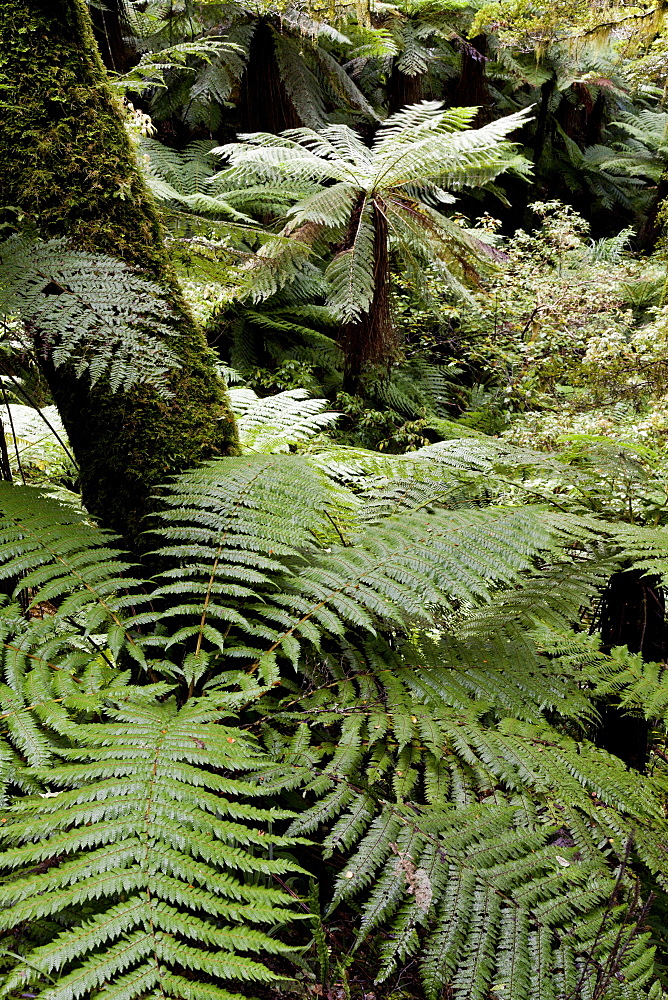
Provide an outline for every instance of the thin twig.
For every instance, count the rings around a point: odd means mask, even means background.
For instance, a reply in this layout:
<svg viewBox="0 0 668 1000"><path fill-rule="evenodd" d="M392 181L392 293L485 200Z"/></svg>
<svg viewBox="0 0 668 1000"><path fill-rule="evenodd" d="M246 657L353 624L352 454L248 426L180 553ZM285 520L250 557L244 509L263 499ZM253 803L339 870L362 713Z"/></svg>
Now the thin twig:
<svg viewBox="0 0 668 1000"><path fill-rule="evenodd" d="M22 479L23 485L26 485L26 479L21 462L19 453L17 436L11 411L7 398L4 382L0 382L2 388L3 402L8 414L9 418L15 453L18 467Z"/></svg>

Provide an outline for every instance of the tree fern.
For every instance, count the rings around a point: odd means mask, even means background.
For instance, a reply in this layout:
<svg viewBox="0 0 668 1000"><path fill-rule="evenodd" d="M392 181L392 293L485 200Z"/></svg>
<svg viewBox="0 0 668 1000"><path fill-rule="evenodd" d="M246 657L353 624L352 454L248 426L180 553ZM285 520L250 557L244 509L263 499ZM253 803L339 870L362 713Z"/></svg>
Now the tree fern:
<svg viewBox="0 0 668 1000"><path fill-rule="evenodd" d="M219 178L227 184L265 183L271 187L282 184L295 196L286 233L312 244L326 235L340 247L325 272L329 303L344 324L363 324L348 340L348 355L353 368L387 347L389 315L386 301L389 278L388 241L410 262L429 258L441 263L443 276L462 292L462 277L476 272L476 262L485 257L485 247L429 206L430 201L440 205L454 200L450 190L487 184L508 169L525 175L528 168L506 137L527 119L523 111L476 130L470 128L473 109L442 109L439 102L423 102L390 116L379 129L370 150L347 126L333 125L318 129L292 129L277 137L263 132L241 137L245 141L220 147L215 151L225 156L231 165ZM274 293L277 284L255 284L255 298ZM341 242L341 227L348 229Z"/></svg>
<svg viewBox="0 0 668 1000"><path fill-rule="evenodd" d="M179 106L181 116L190 125L205 125L210 129L218 128L222 120L221 107L228 103L245 74L259 72L253 61L251 41L260 28L268 33L270 48L262 54L275 59L277 71L298 116L304 124L315 127L324 125L333 109L340 105L348 111L376 117L364 95L326 47L349 48L350 39L324 20L315 19L309 11L293 6L271 11L234 3L226 8L227 18L221 23L219 4L195 11L186 4L179 12L165 6L143 10L134 8L130 20L136 46L144 52L138 64L117 82L122 90L149 92L156 117L165 118ZM180 28L185 39L174 45L174 33Z"/></svg>

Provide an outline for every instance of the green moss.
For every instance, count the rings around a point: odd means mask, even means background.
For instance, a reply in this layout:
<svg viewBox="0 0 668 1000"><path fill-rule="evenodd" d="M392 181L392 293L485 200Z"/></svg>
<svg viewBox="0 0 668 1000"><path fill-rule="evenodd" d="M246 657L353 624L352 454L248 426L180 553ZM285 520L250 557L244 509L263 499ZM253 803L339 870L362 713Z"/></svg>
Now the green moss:
<svg viewBox="0 0 668 1000"><path fill-rule="evenodd" d="M183 363L171 378L172 399L167 403L149 388L138 388L128 394L113 393L103 386L92 390L65 368L54 369L45 361L45 371L81 468L84 500L91 511L130 540L135 538L157 485L170 475L211 456L236 453L236 430L223 384L216 372L214 359L181 296L165 252L158 216L138 171L119 107L111 93L94 41L87 9L81 0L0 0L0 173L2 188L0 221L6 229L17 224L31 227L42 236L69 236L80 248L108 253L138 267L168 290L178 316L177 332L170 344Z"/></svg>

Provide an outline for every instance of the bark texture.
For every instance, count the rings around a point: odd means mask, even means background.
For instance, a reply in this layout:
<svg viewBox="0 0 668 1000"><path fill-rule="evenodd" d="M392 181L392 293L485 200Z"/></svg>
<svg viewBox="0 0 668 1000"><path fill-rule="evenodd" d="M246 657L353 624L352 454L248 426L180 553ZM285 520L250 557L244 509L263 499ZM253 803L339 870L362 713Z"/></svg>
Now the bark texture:
<svg viewBox="0 0 668 1000"><path fill-rule="evenodd" d="M422 98L423 85L425 74L408 75L399 70L395 62L387 82L386 89L388 105L388 114L396 113L405 107L419 102Z"/></svg>
<svg viewBox="0 0 668 1000"><path fill-rule="evenodd" d="M109 89L84 0L0 0L0 206L0 224L30 226L42 237L67 236L81 249L106 253L123 260L162 285L177 314L177 327L169 345L182 362L170 377L171 399L165 400L149 387L140 386L127 393L113 393L103 383L94 389L67 369L45 364L45 373L80 466L83 498L89 510L131 543L136 538L157 486L169 476L210 457L232 454L237 450L236 428L223 384L216 371L214 357L183 301L166 255L159 219L138 171L119 107Z"/></svg>
<svg viewBox="0 0 668 1000"><path fill-rule="evenodd" d="M251 42L247 66L241 84L238 103L238 112L241 132L270 132L276 134L287 129L299 127L303 124L285 88L276 58L273 29L267 21L260 19L256 25Z"/></svg>
<svg viewBox="0 0 668 1000"><path fill-rule="evenodd" d="M390 362L396 353L397 341L390 308L390 273L388 243L388 225L383 203L378 199L373 208L374 239L373 298L367 311L357 320L343 326L338 341L344 353L344 389L348 392L359 392L360 378L365 365L369 363ZM351 246L365 199L363 194L351 218L345 249Z"/></svg>
<svg viewBox="0 0 668 1000"><path fill-rule="evenodd" d="M139 57L127 44L128 29L124 21L125 9L124 0L105 0L104 7L91 7L90 12L94 33L102 59L106 68L119 73L127 72L132 65L138 61Z"/></svg>
<svg viewBox="0 0 668 1000"><path fill-rule="evenodd" d="M458 83L456 104L463 106L477 105L479 109L473 124L474 128L479 128L491 120L490 109L492 102L486 75L487 51L487 39L485 35L478 35L463 44L461 54L461 70Z"/></svg>

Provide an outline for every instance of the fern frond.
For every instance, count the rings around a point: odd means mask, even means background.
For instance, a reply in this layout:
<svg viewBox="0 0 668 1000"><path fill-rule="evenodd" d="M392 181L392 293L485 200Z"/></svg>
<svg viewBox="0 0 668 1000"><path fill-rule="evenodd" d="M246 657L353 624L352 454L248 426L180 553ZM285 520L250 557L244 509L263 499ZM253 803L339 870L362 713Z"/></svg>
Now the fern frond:
<svg viewBox="0 0 668 1000"><path fill-rule="evenodd" d="M300 220L311 221L332 227L344 225L347 221L358 196L357 188L351 183L340 182L317 192L300 202L298 208L294 208L287 214L298 215Z"/></svg>
<svg viewBox="0 0 668 1000"><path fill-rule="evenodd" d="M294 557L300 560L316 547L314 536L328 536L330 530L325 511L329 499L326 481L301 460L290 456L255 456L210 463L176 481L165 498L166 510L161 515L160 539L169 543L158 550L161 557L169 559L174 568L163 572L165 582L155 595L171 603L165 619L187 616L190 622L178 630L169 643L194 639L196 656L203 655L202 643L230 651L236 644L230 631L239 628L239 655L243 655L249 639L267 643L258 653L259 658L271 649L273 632L254 615L248 601L258 595L258 591L273 590L272 577L281 571L285 561ZM286 525L285 509L292 509L294 515ZM295 490L300 493L299 509L294 507ZM240 597L242 604L237 611L235 604Z"/></svg>
<svg viewBox="0 0 668 1000"><path fill-rule="evenodd" d="M304 831L326 822L331 808L344 813L324 843L327 852L346 846L349 854L337 880L332 906L357 898L363 905L358 947L380 926L391 931L382 946L384 964L381 981L420 946L426 996L437 998L447 983L456 997L485 996L493 982L504 983L514 996L526 986L527 976L553 977L562 966L564 941L568 942L569 960L587 982L597 974L588 968L591 926L615 921L618 933L626 915L606 913L605 902L615 890L615 871L608 866L607 851L623 860L626 838L636 838L641 853L654 872L659 868L661 796L639 777L627 783L622 763L592 747L574 743L546 725L530 726L508 720L495 730L474 720L473 712L452 712L443 707L422 709L423 700L414 690L406 705L416 732L412 745L390 753L389 767L397 769L399 785L406 787L405 771L416 766L428 747L431 760L441 759L450 779L429 805L420 806L413 791L404 803L401 792L393 804L380 773L363 780L359 755L372 756L371 741L366 752L361 720L366 717L369 737L377 717L367 699L350 704L356 714L342 717L336 762L321 772L332 777L323 795L322 777L312 778L305 768L305 792L320 799L294 821L293 831ZM647 982L648 966L630 957L625 969L635 989ZM541 937L543 953L539 962L530 943ZM398 711L397 691L392 691L391 705ZM469 794L459 799L462 780ZM377 677L384 684L389 671ZM490 912L495 914L490 937Z"/></svg>
<svg viewBox="0 0 668 1000"><path fill-rule="evenodd" d="M300 54L298 44L290 37L274 32L274 44L277 63L288 94L300 118L306 126L316 129L324 126L326 122L325 109L318 82Z"/></svg>
<svg viewBox="0 0 668 1000"><path fill-rule="evenodd" d="M240 775L258 765L258 752L237 728L220 725L214 704L193 703L179 712L168 702L162 706L126 708L108 722L78 727L76 747L61 753L67 761L41 775L60 791L48 798L25 796L16 806L3 830L4 851L0 864L13 875L0 924L6 930L28 919L65 913L64 926L19 961L2 986L3 995L56 972L58 979L39 994L47 1000L62 1000L118 992L129 998L152 996L157 985L170 995L209 999L213 992L221 999L239 996L219 985L236 981L270 982L278 977L250 955L280 954L290 950L252 924L275 925L287 919L287 898L281 891L252 884L247 873L283 874L291 865L268 858L261 827L268 813L242 802L257 795L257 789L242 777L224 778L221 773ZM45 878L35 877L33 864L58 856ZM276 846L290 844L283 836L271 835Z"/></svg>
<svg viewBox="0 0 668 1000"><path fill-rule="evenodd" d="M11 237L0 246L0 312L20 314L38 336L56 366L71 362L78 375L87 375L93 384L106 377L112 390L127 389L139 382L150 384L161 390L166 372L178 365L178 359L154 334L159 333L169 339L175 336L172 310L157 285L139 276L124 263L108 256L77 251L65 240L35 242L19 237Z"/></svg>
<svg viewBox="0 0 668 1000"><path fill-rule="evenodd" d="M292 445L307 440L323 429L330 426L338 419L339 415L327 409L328 401L323 399L311 399L307 391L302 389L288 390L262 400L253 393L254 399L249 396L250 390L231 390L230 399L235 409L237 399L244 398L243 413L237 423L242 447L254 452L275 453L289 451Z"/></svg>
<svg viewBox="0 0 668 1000"><path fill-rule="evenodd" d="M350 247L339 252L333 259L325 271L325 279L328 285L328 304L340 317L342 322L346 323L357 319L368 310L373 298L374 286L374 228L372 214L373 209L366 203L362 208L352 236Z"/></svg>
<svg viewBox="0 0 668 1000"><path fill-rule="evenodd" d="M61 505L34 487L26 487L0 482L0 579L18 579L16 592L29 591L32 603L57 602L57 616L63 619L86 612L91 630L95 631L103 623L120 625L119 615L129 600L121 594L137 584L130 574L131 564L122 559L122 551L113 546L114 536L90 524L83 513L70 506Z"/></svg>
<svg viewBox="0 0 668 1000"><path fill-rule="evenodd" d="M668 529L661 527L637 526L621 524L612 527L611 534L623 550L625 558L629 560L630 564L649 576L655 576L664 582L668 577Z"/></svg>
<svg viewBox="0 0 668 1000"><path fill-rule="evenodd" d="M210 35L191 41L184 41L160 47L159 51L144 51L139 61L133 68L114 81L115 87L123 93L129 91L137 93L166 88L166 77L185 71L189 83L188 90L192 100L217 100L224 102L228 99L233 83L243 72L246 56L245 47L230 39ZM193 62L199 66L193 82ZM149 24L152 19L149 14Z"/></svg>
<svg viewBox="0 0 668 1000"><path fill-rule="evenodd" d="M318 231L317 224L312 224L312 229L303 234L305 239L288 238L287 234L281 234L264 244L260 251L240 271L240 292L253 302L257 303L272 296L289 285L313 276L314 266L311 259L315 256L310 244L317 241Z"/></svg>
<svg viewBox="0 0 668 1000"><path fill-rule="evenodd" d="M319 46L314 48L312 56L317 68L331 90L338 97L338 101L362 112L372 118L377 120L377 116L364 94L356 85L352 78L324 47Z"/></svg>
<svg viewBox="0 0 668 1000"><path fill-rule="evenodd" d="M173 150L154 139L144 138L141 144L142 162L148 186L157 199L170 207L217 219L229 219L237 223L253 224L253 219L249 216L239 212L226 200L224 191L217 190L211 181L216 169L216 159L211 154L214 142L198 140L191 143L182 151Z"/></svg>
<svg viewBox="0 0 668 1000"><path fill-rule="evenodd" d="M292 132L288 131L282 137L266 133L256 133L240 136L240 142L213 148L212 152L228 158L232 166L222 174L231 188L235 180L256 182L263 181L278 185L289 180L298 194L301 186L309 182L350 181L354 179L349 170L334 161L322 159L314 155L297 141L292 140ZM305 130L296 130L300 134ZM317 139L318 133L312 135Z"/></svg>
<svg viewBox="0 0 668 1000"><path fill-rule="evenodd" d="M356 545L333 544L332 529L324 510L336 502L334 490L301 458L273 460L268 457L213 462L176 483L165 500L169 512L161 516L163 537L174 541L159 554L180 564L166 574L173 581L160 590L158 596L183 599L169 615L190 614L194 624L176 633L175 640L198 635L197 648L201 648L203 621L207 621L207 640L230 652L242 641L235 655L259 660L281 648L291 659L297 655L301 638L319 644L324 634L339 636L352 626L373 631L380 622L410 629L415 621L430 621L430 607L489 600L490 586L513 580L529 568L536 553L550 549L553 537L540 518L528 510L411 512L367 526L350 537ZM300 508L286 525L283 511L299 488ZM253 646L235 637L237 627L256 637ZM273 592L267 573L277 573L279 592ZM263 604L255 606L248 600L261 592ZM190 563L187 574L179 566L184 558ZM325 553L316 539L328 539ZM238 611L230 599L243 599Z"/></svg>

